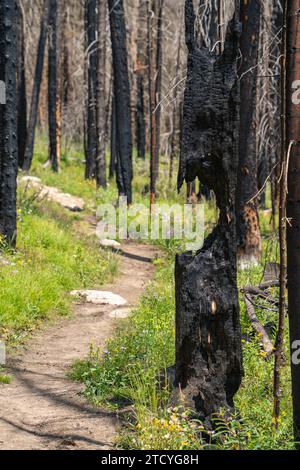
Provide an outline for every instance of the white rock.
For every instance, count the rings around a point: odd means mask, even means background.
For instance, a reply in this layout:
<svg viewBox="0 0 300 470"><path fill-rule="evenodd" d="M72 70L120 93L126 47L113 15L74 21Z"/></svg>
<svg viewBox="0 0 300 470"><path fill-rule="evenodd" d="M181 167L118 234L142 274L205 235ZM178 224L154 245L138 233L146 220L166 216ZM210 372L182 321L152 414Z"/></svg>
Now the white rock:
<svg viewBox="0 0 300 470"><path fill-rule="evenodd" d="M122 245L118 242L114 240L106 239L102 239L104 240L100 240L100 244L102 247L115 248L120 248L121 246Z"/></svg>
<svg viewBox="0 0 300 470"><path fill-rule="evenodd" d="M25 176L21 178L21 182L36 183L41 183L41 179L37 177L29 176Z"/></svg>
<svg viewBox="0 0 300 470"><path fill-rule="evenodd" d="M125 319L129 317L131 313L131 310L129 309L118 309L120 310L115 310L109 314L110 319L111 318L118 319Z"/></svg>
<svg viewBox="0 0 300 470"><path fill-rule="evenodd" d="M86 290L77 290L71 292L71 295L81 298L85 301L94 304L105 305L122 306L127 304L127 300L120 296L111 292L106 291Z"/></svg>

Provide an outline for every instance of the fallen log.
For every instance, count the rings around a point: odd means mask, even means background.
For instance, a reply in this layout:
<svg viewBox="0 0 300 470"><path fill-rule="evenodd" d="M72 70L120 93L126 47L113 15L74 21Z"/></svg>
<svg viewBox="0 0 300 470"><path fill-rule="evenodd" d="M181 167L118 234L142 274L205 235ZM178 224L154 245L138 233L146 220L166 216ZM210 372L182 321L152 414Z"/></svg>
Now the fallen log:
<svg viewBox="0 0 300 470"><path fill-rule="evenodd" d="M252 326L254 330L260 338L263 349L266 354L265 359L267 359L273 354L275 349L265 329L258 319L255 313L255 310L250 293L249 295L245 295L245 303L248 316L250 320Z"/></svg>

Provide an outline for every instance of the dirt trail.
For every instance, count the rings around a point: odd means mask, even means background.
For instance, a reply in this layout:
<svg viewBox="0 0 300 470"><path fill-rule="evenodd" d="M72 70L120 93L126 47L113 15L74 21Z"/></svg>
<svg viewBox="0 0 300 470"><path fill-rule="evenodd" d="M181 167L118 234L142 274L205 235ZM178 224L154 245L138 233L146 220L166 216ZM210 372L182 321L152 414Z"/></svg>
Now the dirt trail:
<svg viewBox="0 0 300 470"><path fill-rule="evenodd" d="M43 450L68 449L72 450L91 449L109 449L113 447L117 429L117 418L113 413L89 406L80 394L83 386L67 379L66 375L73 361L84 358L88 353L91 342L102 347L111 335L118 320L111 315L118 307L81 303L77 305L71 318L58 320L54 325L48 326L27 343L25 351L9 359L8 372L13 378L11 385L0 385L0 450ZM129 243L121 246L123 251L120 255L120 274L114 285L105 286L102 290L110 291L125 298L132 307L143 292L146 284L152 277L154 268L152 262L157 252L153 247Z"/></svg>

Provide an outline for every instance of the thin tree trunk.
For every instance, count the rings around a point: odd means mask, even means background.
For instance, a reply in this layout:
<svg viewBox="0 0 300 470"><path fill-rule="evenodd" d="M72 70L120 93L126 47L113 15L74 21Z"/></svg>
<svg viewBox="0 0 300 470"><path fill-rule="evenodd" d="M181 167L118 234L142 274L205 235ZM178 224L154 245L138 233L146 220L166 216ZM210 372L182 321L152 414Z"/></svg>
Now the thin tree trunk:
<svg viewBox="0 0 300 470"><path fill-rule="evenodd" d="M261 254L261 242L258 213L258 208L256 194L258 193L257 174L256 133L256 107L257 73L258 51L260 20L260 4L259 0L250 0L247 2L241 1L241 20L243 27L243 31L240 44L242 60L242 65L240 70L241 90L240 144L237 196L237 225L238 247L238 259L241 267L247 267L258 262Z"/></svg>
<svg viewBox="0 0 300 470"><path fill-rule="evenodd" d="M29 171L30 169L33 156L35 137L35 132L38 114L38 110L40 93L43 71L45 54L45 50L47 38L47 31L49 11L49 0L44 0L43 14L41 24L40 33L37 51L35 74L34 77L29 120L27 134L26 148L23 166L23 171Z"/></svg>
<svg viewBox="0 0 300 470"><path fill-rule="evenodd" d="M17 6L15 0L2 0L0 4L0 77L1 85L5 84L6 90L6 104L0 104L0 236L3 242L10 245L15 246L17 229L16 226L16 186L18 155L17 122L17 27Z"/></svg>
<svg viewBox="0 0 300 470"><path fill-rule="evenodd" d="M50 0L49 19L49 42L48 61L49 65L48 74L48 108L49 130L49 147L50 153L49 158L53 171L58 172L60 164L60 113L59 84L59 64L58 37L59 33L58 28L58 4L57 0Z"/></svg>
<svg viewBox="0 0 300 470"><path fill-rule="evenodd" d="M24 23L24 19L22 7L19 1L17 2L18 12L18 35L17 42L18 50L17 57L19 57L17 75L17 84L18 88L17 92L18 100L18 164L21 169L24 163L26 146L27 132L27 102L26 85L25 62L25 42Z"/></svg>
<svg viewBox="0 0 300 470"><path fill-rule="evenodd" d="M86 139L87 143L86 154L86 170L85 175L87 179L93 179L96 175L96 162L98 149L97 140L97 40L97 17L96 12L97 0L86 0L85 9L86 45L86 69L87 83L86 124L86 130L87 134Z"/></svg>
<svg viewBox="0 0 300 470"><path fill-rule="evenodd" d="M154 0L148 0L147 3L148 10L147 17L147 35L148 57L148 71L149 93L150 126L150 204L151 206L155 204L156 196L156 172L157 166L156 161L157 139L157 133L156 114L155 110L156 106L156 76L154 56L154 52L153 35L152 31L153 27L154 4Z"/></svg>
<svg viewBox="0 0 300 470"><path fill-rule="evenodd" d="M144 75L138 71L137 74L137 106L136 113L137 133L136 137L137 143L137 152L138 158L145 159L146 151L146 141L145 118L144 95Z"/></svg>
<svg viewBox="0 0 300 470"><path fill-rule="evenodd" d="M111 117L111 133L110 154L110 159L109 178L112 179L114 178L116 171L116 163L118 159L117 152L117 126L116 105L115 98L116 97L112 96Z"/></svg>
<svg viewBox="0 0 300 470"><path fill-rule="evenodd" d="M161 114L161 107L162 81L162 70L163 50L162 46L163 34L163 20L164 4L164 0L157 0L158 2L157 34L156 47L156 82L155 86L156 106L156 152L155 158L156 170L156 179L158 179L159 175L160 146L160 136Z"/></svg>
<svg viewBox="0 0 300 470"><path fill-rule="evenodd" d="M300 120L299 122L300 111L299 92L293 96L295 90L300 88L296 86L300 76L300 0L289 0L287 4L287 89L287 98L286 102L287 110L287 134L285 151L290 148L289 162L288 167L288 188L287 215L289 222L287 230L288 234L287 242L288 244L288 286L289 308L290 332L292 362L291 366L292 372L292 390L294 417L295 442L300 442L300 365L298 352L300 347L300 290L299 286L300 272L300 252L299 248L300 232Z"/></svg>
<svg viewBox="0 0 300 470"><path fill-rule="evenodd" d="M287 191L287 175L288 167L287 156L286 113L287 109L286 104L286 64L287 44L286 25L287 18L286 3L284 6L282 43L281 58L281 166L280 188L279 201L279 228L280 250L280 286L278 331L275 346L274 382L274 405L273 418L275 423L275 427L278 428L279 422L281 398L280 382L281 376L282 359L284 339L284 332L286 308L286 290L287 268L287 223L286 219Z"/></svg>
<svg viewBox="0 0 300 470"><path fill-rule="evenodd" d="M132 179L133 175L132 164L132 141L131 120L130 97L130 90L126 41L126 32L125 17L123 1L108 0L108 4L110 17L111 35L113 59L114 81L114 91L116 103L118 159L117 171L118 175L117 179L120 196L126 196L129 205L132 201Z"/></svg>
<svg viewBox="0 0 300 470"><path fill-rule="evenodd" d="M169 186L171 189L173 179L173 175L175 155L176 151L177 131L178 131L177 126L178 102L177 104L178 88L177 83L174 88L173 97L173 103L172 124L173 128L171 138L170 158L169 179ZM178 37L178 46L176 68L176 80L178 80L180 67L181 46L182 36L182 30L181 28ZM179 106L180 112L181 115L181 110Z"/></svg>
<svg viewBox="0 0 300 470"><path fill-rule="evenodd" d="M137 37L137 46L135 70L136 74L136 136L137 154L138 158L145 159L146 153L146 133L145 110L145 103L144 88L146 64L147 48L147 32L145 26L147 19L144 9L144 0L139 0L138 5Z"/></svg>
<svg viewBox="0 0 300 470"><path fill-rule="evenodd" d="M107 183L106 178L106 148L107 140L106 125L107 121L106 88L106 31L107 9L106 0L98 0L98 37L97 60L97 136L98 140L97 147L96 170L96 178L97 186L100 187L106 188Z"/></svg>
<svg viewBox="0 0 300 470"><path fill-rule="evenodd" d="M239 48L238 42L239 35L238 6L235 18L229 24L223 53L211 52L206 48L197 46L194 28L195 18L193 7L193 0L186 0L186 40L189 52L184 108L182 144L178 188L182 186L184 179L188 184L197 178L215 192L220 215L218 225L205 241L203 248L194 255L190 252L177 256L176 263L176 385L180 396L190 408L195 410L201 420L210 426L212 415L219 412L221 408L226 409L234 407L233 398L240 386L243 372L237 282L236 245L235 198L238 157L239 89L236 77Z"/></svg>

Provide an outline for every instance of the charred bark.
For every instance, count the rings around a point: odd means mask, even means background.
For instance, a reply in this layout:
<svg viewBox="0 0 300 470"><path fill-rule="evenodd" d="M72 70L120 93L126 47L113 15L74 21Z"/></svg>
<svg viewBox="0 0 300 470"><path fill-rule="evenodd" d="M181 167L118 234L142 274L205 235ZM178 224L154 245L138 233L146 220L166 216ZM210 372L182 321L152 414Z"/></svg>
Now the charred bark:
<svg viewBox="0 0 300 470"><path fill-rule="evenodd" d="M117 147L117 126L116 105L115 98L113 95L112 99L111 114L111 130L110 151L110 159L109 178L112 179L114 178L116 171L116 163L118 158L117 155L118 152Z"/></svg>
<svg viewBox="0 0 300 470"><path fill-rule="evenodd" d="M138 158L145 159L146 151L146 137L145 118L144 95L144 75L138 72L137 79L137 104L136 115L137 131L136 129L137 152Z"/></svg>
<svg viewBox="0 0 300 470"><path fill-rule="evenodd" d="M85 175L87 179L93 179L96 175L97 143L97 45L96 41L97 33L97 19L96 10L97 0L86 0L85 9L86 46L86 72L87 80L86 125L86 140L87 144L86 149L86 170Z"/></svg>
<svg viewBox="0 0 300 470"><path fill-rule="evenodd" d="M117 136L118 157L117 174L117 181L120 196L126 196L129 205L132 201L132 179L133 175L132 164L132 142L131 121L130 90L126 41L126 34L125 17L123 1L108 0L108 4L110 16L111 36L113 59L114 81L114 92L116 104Z"/></svg>
<svg viewBox="0 0 300 470"><path fill-rule="evenodd" d="M27 131L27 102L26 85L25 62L25 48L24 25L24 20L22 8L19 2L17 2L18 14L18 23L17 46L18 49L17 54L18 59L19 57L17 72L17 82L18 116L18 164L20 168L22 168L24 161L26 147Z"/></svg>
<svg viewBox="0 0 300 470"><path fill-rule="evenodd" d="M96 173L96 178L97 186L100 187L106 188L107 183L106 178L106 164L107 124L106 126L107 121L106 86L106 30L107 8L106 0L98 0L98 37L97 60L97 140Z"/></svg>
<svg viewBox="0 0 300 470"><path fill-rule="evenodd" d="M38 114L38 110L40 93L43 71L45 54L45 50L47 38L47 31L49 11L49 0L44 0L43 15L42 17L40 33L37 51L36 65L33 86L29 119L27 133L26 149L23 166L23 171L29 171L30 169L33 156L35 136L35 132Z"/></svg>
<svg viewBox="0 0 300 470"><path fill-rule="evenodd" d="M256 108L257 74L258 50L260 19L260 4L259 0L251 0L247 2L241 2L241 20L243 27L243 31L240 44L242 63L240 70L241 90L240 143L237 194L237 225L238 247L238 260L242 266L246 267L257 262L261 254L261 242L258 212L258 205L256 195L258 192L257 173L256 134Z"/></svg>
<svg viewBox="0 0 300 470"><path fill-rule="evenodd" d="M188 73L184 104L183 129L180 168L178 182L180 189L185 179L188 184L197 178L215 192L220 215L218 225L205 241L203 248L194 255L190 251L176 257L176 385L180 390L188 406L196 411L200 419L209 425L212 414L219 412L221 408L232 408L234 395L238 390L243 376L237 281L236 250L235 198L238 155L239 95L236 76L237 70L238 43L240 32L238 19L233 19L228 26L224 51L221 55L204 47L199 48L196 43L194 27L195 19L192 0L186 0L186 40L189 51L188 62Z"/></svg>
<svg viewBox="0 0 300 470"><path fill-rule="evenodd" d="M161 103L162 80L162 70L163 50L162 46L163 32L163 20L164 4L164 0L158 0L158 7L157 30L156 53L156 81L155 88L156 102L156 117L155 121L156 127L156 148L155 153L156 175L156 179L158 179L159 173L160 147L160 136L161 114L161 108L160 101Z"/></svg>
<svg viewBox="0 0 300 470"><path fill-rule="evenodd" d="M151 207L155 203L156 195L156 171L157 167L156 160L157 138L156 111L155 113L156 103L156 91L155 76L156 78L155 62L154 45L152 29L153 29L153 18L155 7L154 0L148 0L147 3L148 10L147 17L147 44L148 66L149 101L150 123L150 203Z"/></svg>
<svg viewBox="0 0 300 470"><path fill-rule="evenodd" d="M49 15L49 37L48 66L48 108L49 130L49 147L50 153L49 158L53 171L58 172L60 161L60 117L59 82L58 84L59 76L58 32L58 5L57 0L50 0Z"/></svg>
<svg viewBox="0 0 300 470"><path fill-rule="evenodd" d="M0 105L0 235L3 239L4 243L14 246L16 242L16 186L18 154L17 123L17 71L16 67L17 61L17 6L15 0L3 0L0 4L0 80L1 87L5 87L5 103Z"/></svg>
<svg viewBox="0 0 300 470"><path fill-rule="evenodd" d="M287 226L288 258L288 286L289 308L290 332L292 362L291 366L292 372L292 390L294 417L295 440L299 446L300 438L300 372L299 353L298 355L300 340L300 291L299 287L300 271L300 252L299 248L300 232L300 131L299 118L300 114L299 89L298 82L300 74L300 0L293 0L288 2L287 43L287 94L286 98L287 116L286 124L287 128L286 143L286 152L290 149L288 173L287 217L290 222Z"/></svg>

